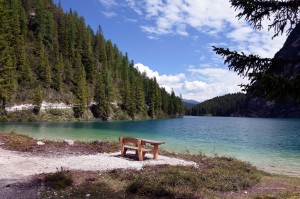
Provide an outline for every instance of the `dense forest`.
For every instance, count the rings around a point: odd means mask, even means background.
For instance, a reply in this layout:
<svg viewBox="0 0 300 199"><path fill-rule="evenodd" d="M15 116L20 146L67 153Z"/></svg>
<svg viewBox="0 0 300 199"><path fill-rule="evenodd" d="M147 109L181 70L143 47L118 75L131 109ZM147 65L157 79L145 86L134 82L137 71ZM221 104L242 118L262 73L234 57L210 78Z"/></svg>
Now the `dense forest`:
<svg viewBox="0 0 300 199"><path fill-rule="evenodd" d="M145 73L141 73L133 67L134 62L130 61L127 53L122 53L111 40L106 40L100 25L96 31L86 24L84 18L79 16L76 11L64 12L60 5L54 4L52 0L0 0L0 88L1 116L7 115L6 107L13 104L30 103L39 107L43 101L52 102L61 102L74 105L74 115L79 118L83 117L87 112L91 112L95 118L108 119L112 118L121 119L116 116L121 114L128 119L171 117L183 116L183 106L179 97L177 97L173 91L170 95L164 88L160 88L155 78L148 78Z"/></svg>
<svg viewBox="0 0 300 199"><path fill-rule="evenodd" d="M245 94L241 93L236 93L234 94L229 94L222 96L216 97L212 99L203 102L190 108L186 107L186 115L199 116L232 116L237 113L243 112L243 110L247 108L247 106L249 99Z"/></svg>

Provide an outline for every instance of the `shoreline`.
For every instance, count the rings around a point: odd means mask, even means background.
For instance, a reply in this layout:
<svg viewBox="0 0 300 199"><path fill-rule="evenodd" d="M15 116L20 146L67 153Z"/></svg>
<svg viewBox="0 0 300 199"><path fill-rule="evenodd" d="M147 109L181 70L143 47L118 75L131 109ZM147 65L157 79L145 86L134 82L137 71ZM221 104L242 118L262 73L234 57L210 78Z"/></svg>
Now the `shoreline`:
<svg viewBox="0 0 300 199"><path fill-rule="evenodd" d="M225 157L234 158L238 160L242 161L246 163L248 162L260 170L265 172L277 175L281 175L300 178L300 173L296 171L299 171L294 169L293 168L289 169L289 166L285 166L285 167L281 165L281 167L275 166L271 164L260 164L259 161L252 161L246 160L242 158L236 157L233 154L232 156L228 155L221 155L216 152L216 154L204 153L200 153L208 157ZM200 152L187 151L181 150L180 152L168 149L166 149L163 147L160 149L162 149L168 153L183 154L197 155ZM63 142L64 138L38 138L37 137L33 138L35 141L33 144L34 146L38 140L42 140L42 141L46 140L53 142ZM77 140L77 142L85 142L89 143L94 142L99 142L94 139L83 140L79 139L81 140ZM100 142L104 142L115 143L112 139L108 138L104 139L100 139L103 140ZM74 140L76 139L70 138L65 138L66 139ZM65 152L61 151L58 153L62 154ZM0 149L1 147L1 139L0 141ZM3 132L0 132L0 136L1 134ZM27 135L25 134L20 134L23 135ZM94 151L93 154L95 154ZM28 135L31 136L33 135Z"/></svg>
<svg viewBox="0 0 300 199"><path fill-rule="evenodd" d="M55 194L56 198L85 198L92 195L96 198L102 198L104 193L110 198L117 198L114 194L118 194L118 198L124 198L124 193L129 199L139 196L143 198L147 192L146 198L156 198L167 193L171 197L187 195L191 198L253 198L266 195L279 196L283 194L287 196L300 196L300 178L291 177L280 175L273 175L259 170L250 164L231 157L209 157L202 154L195 155L189 154L178 154L160 150L158 160L153 160L152 153L147 153L144 161L138 161L134 152L122 157L119 150L119 142L81 142L75 141L72 145L67 142L42 141L43 143L27 136L13 133L0 134L0 182L0 198L46 198L52 198ZM46 184L50 176L58 176L70 179L75 182L62 190L58 190ZM59 178L53 183L60 184ZM140 191L135 191L136 186L140 187ZM156 192L157 188L164 192Z"/></svg>

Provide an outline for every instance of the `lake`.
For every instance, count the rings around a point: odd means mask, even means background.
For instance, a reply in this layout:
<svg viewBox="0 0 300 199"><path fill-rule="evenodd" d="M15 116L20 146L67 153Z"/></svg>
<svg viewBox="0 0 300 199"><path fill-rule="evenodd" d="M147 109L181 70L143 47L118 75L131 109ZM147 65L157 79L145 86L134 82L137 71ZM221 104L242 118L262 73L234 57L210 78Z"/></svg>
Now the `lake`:
<svg viewBox="0 0 300 199"><path fill-rule="evenodd" d="M250 162L259 168L271 172L300 177L300 119L273 119L251 118L215 117L185 117L180 119L172 119L141 121L123 121L101 122L78 122L34 123L0 123L0 132L8 132L12 131L28 135L38 139L50 139L59 140L68 139L89 141L96 140L117 140L121 136L128 136L161 140L167 143L161 146L170 151L179 152L202 153L209 155L229 156Z"/></svg>

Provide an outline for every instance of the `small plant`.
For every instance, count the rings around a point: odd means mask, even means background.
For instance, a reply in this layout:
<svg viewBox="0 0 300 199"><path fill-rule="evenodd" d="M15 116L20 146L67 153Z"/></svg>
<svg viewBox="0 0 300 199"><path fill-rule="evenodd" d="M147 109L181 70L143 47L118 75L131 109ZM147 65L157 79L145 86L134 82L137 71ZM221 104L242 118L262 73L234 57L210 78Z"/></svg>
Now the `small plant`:
<svg viewBox="0 0 300 199"><path fill-rule="evenodd" d="M56 172L45 177L45 183L46 185L55 189L61 190L66 188L67 187L72 185L73 181L72 176L69 171L65 171L61 166L61 170L57 169L57 172Z"/></svg>

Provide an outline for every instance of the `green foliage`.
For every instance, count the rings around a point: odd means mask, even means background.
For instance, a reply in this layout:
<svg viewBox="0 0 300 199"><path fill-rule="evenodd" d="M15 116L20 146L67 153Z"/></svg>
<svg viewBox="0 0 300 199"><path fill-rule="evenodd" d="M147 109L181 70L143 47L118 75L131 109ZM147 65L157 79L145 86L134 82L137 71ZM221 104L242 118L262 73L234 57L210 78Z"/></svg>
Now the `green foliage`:
<svg viewBox="0 0 300 199"><path fill-rule="evenodd" d="M269 29L274 29L275 34L274 37L275 37L283 33L287 25L288 26L287 33L290 33L294 29L296 25L299 21L300 8L300 3L297 1L279 1L257 0L248 1L246 0L230 0L231 4L235 9L239 10L238 18L242 18L245 17L245 20L255 27L254 28L259 30L263 28L262 23L266 18L269 19L273 14L273 22L269 25Z"/></svg>
<svg viewBox="0 0 300 199"><path fill-rule="evenodd" d="M62 170L59 170L55 173L49 175L45 177L45 184L50 187L56 189L61 190L67 188L67 187L72 185L73 181L71 174L67 171L63 170L63 168L60 169Z"/></svg>
<svg viewBox="0 0 300 199"><path fill-rule="evenodd" d="M14 45L14 39L12 34L11 25L13 25L13 20L10 16L12 12L9 6L7 1L1 0L0 3L0 22L1 20L0 27L0 100L2 108L1 113L5 114L6 101L12 97L17 85L16 82L16 73L14 50L10 47Z"/></svg>
<svg viewBox="0 0 300 199"><path fill-rule="evenodd" d="M199 116L211 115L212 116L231 116L231 115L240 111L244 110L247 106L248 99L246 95L242 93L238 93L234 94L229 94L211 99L203 102L190 108L186 110L186 115Z"/></svg>
<svg viewBox="0 0 300 199"><path fill-rule="evenodd" d="M53 78L53 88L58 91L60 91L62 89L63 83L63 60L62 55L60 55L58 60L53 70L54 76L56 78Z"/></svg>
<svg viewBox="0 0 300 199"><path fill-rule="evenodd" d="M34 100L32 101L34 101L34 105L39 106L42 104L43 97L42 88L40 84L39 83L35 90L34 96Z"/></svg>
<svg viewBox="0 0 300 199"><path fill-rule="evenodd" d="M86 25L83 17L79 17L77 12L71 10L65 14L62 8L54 4L52 0L45 1L41 0L28 1L16 0L0 0L1 5L0 12L1 21L0 28L0 71L0 96L1 106L4 112L7 101L14 105L26 101L39 105L42 99L61 102L62 95L65 94L65 102L74 104L75 115L82 118L87 112L90 102L95 101L99 118L106 119L119 116L126 119L145 118L156 118L169 113L168 108L172 103L172 110L170 116L183 116L182 106L178 97L171 95L159 87L155 79L151 79L137 71L134 67L133 61L129 61L128 54L124 55L112 41L105 39L101 25L95 33L90 27ZM36 91L34 96L27 95L34 90ZM18 98L13 98L15 93ZM42 97L41 93L47 94ZM112 110L118 113L113 113Z"/></svg>

